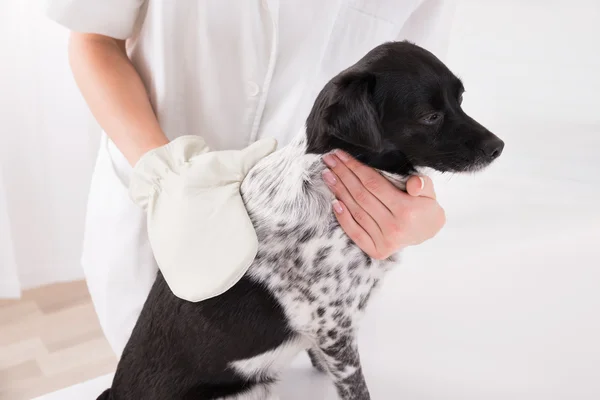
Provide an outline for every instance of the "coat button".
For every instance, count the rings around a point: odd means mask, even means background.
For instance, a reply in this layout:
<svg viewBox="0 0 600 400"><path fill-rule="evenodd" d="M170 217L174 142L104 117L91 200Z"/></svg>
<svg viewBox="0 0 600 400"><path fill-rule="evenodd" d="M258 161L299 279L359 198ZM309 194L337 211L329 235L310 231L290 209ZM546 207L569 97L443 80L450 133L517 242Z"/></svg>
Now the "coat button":
<svg viewBox="0 0 600 400"><path fill-rule="evenodd" d="M249 82L248 83L248 92L250 96L254 97L258 95L260 91L260 89L257 83L251 81Z"/></svg>

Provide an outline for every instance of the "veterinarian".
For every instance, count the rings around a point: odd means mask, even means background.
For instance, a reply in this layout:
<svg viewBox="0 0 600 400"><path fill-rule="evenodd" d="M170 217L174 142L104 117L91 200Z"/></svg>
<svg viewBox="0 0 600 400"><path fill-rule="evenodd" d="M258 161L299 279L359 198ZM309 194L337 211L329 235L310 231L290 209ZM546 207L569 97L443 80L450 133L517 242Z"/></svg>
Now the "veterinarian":
<svg viewBox="0 0 600 400"><path fill-rule="evenodd" d="M239 184L251 166L275 149L274 137L281 147L301 131L317 94L324 83L384 41L408 39L424 47L443 59L455 5L453 0L301 0L188 0L47 0L46 15L71 30L69 57L75 80L103 131L90 191L82 261L89 289L102 327L116 355L122 352L157 273L158 264L175 295L196 302L228 289L253 260L256 249L256 236L239 195ZM406 194L398 190L377 173L353 160L331 155L324 158L331 171L324 176L338 199L331 207L346 233L369 255L382 259L403 247L418 244L434 236L445 223L443 208L437 203L432 182L428 177L411 177Z"/></svg>

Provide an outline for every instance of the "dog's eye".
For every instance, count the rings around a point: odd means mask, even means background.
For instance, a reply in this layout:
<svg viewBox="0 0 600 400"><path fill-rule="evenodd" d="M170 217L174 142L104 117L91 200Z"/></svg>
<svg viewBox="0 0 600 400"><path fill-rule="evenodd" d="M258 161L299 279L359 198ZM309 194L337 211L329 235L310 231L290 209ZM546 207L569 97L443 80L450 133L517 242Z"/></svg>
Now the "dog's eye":
<svg viewBox="0 0 600 400"><path fill-rule="evenodd" d="M443 114L435 112L437 113L432 113L424 117L421 121L425 124L429 125L433 125L437 123L441 120Z"/></svg>

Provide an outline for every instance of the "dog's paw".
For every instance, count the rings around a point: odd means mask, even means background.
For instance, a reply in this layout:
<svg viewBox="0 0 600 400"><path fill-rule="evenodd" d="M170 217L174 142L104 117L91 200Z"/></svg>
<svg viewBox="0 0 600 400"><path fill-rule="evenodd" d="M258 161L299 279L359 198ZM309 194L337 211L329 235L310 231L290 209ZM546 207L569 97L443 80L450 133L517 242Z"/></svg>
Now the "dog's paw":
<svg viewBox="0 0 600 400"><path fill-rule="evenodd" d="M310 359L311 363L316 370L322 373L326 373L327 372L325 364L321 357L315 350L311 349L307 351L307 352Z"/></svg>

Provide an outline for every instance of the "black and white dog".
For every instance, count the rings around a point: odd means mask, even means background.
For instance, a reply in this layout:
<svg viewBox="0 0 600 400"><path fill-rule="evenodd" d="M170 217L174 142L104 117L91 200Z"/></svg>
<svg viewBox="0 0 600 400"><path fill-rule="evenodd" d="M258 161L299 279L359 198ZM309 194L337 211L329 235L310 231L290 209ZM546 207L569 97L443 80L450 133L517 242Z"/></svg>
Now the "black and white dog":
<svg viewBox="0 0 600 400"><path fill-rule="evenodd" d="M463 112L460 105L464 86L434 54L407 42L392 42L376 47L357 63L331 80L320 93L306 122L306 135L261 161L242 183L241 191L259 239L258 255L243 279L222 296L198 303L189 303L174 296L159 273L136 326L120 360L112 386L98 399L127 400L274 399L272 388L282 370L299 352L307 350L314 366L331 377L342 400L366 400L370 398L361 368L356 338L357 327L370 297L388 269L398 262L396 255L383 261L369 258L345 234L330 210L333 196L322 180L322 155L336 149L342 149L381 172L401 188L403 178L415 173L421 167L453 172L474 171L484 168L502 153L503 142Z"/></svg>

